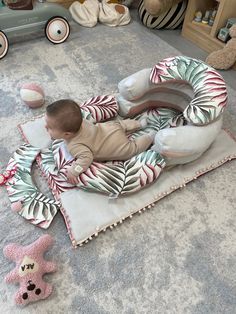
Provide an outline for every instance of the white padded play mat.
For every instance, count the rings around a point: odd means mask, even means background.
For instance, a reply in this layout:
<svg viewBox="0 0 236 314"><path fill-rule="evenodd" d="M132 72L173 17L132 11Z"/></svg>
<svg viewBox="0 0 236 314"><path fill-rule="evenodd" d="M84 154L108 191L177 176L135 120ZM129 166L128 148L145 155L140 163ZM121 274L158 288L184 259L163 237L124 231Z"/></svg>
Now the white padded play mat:
<svg viewBox="0 0 236 314"><path fill-rule="evenodd" d="M177 163L171 168L167 167L170 160L158 151L150 149L124 162L107 162L103 163L93 162L89 169L79 176L79 183L77 187L73 186L66 181L65 172L67 167L74 160L68 153L62 141L51 141L45 129L43 116L34 119L20 125L20 129L26 143L15 152L8 165L7 170L16 169L15 174L7 183L8 194L14 210L25 219L38 226L45 229L49 227L59 210L63 215L73 246L81 245L108 228L112 228L137 212L141 213L154 206L157 201L201 175L214 169L232 159L236 158L236 142L226 131L218 129L220 119L227 101L227 93L224 82L219 74L197 60L185 57L175 57L166 59L158 63L151 71L147 71L149 83L145 91L137 97L134 86L130 82L129 78L119 84L119 90L123 103L118 104L115 95L106 95L94 97L81 104L84 118L96 123L110 119L122 119L120 113L127 116L135 114L135 119L147 118L148 124L146 128L131 135L131 138L152 130L169 132L181 130L204 130L211 137L211 125L217 124L217 133L213 127L214 135L206 147L200 142L194 152L189 153L189 160L181 165ZM181 106L176 107L172 101L173 108L167 107L143 107L143 100L147 98L147 94L155 89L154 94L150 93L151 97L159 95L164 101L168 97L170 90L179 94L173 81L191 85L191 93L187 92ZM50 199L40 192L31 177L32 165L35 161L39 166L52 192L55 199ZM173 84L167 88L167 94L164 95L165 88L158 94L155 88L169 81ZM190 138L184 138L179 145L187 144ZM181 99L174 95L171 100L178 99L178 106ZM131 80L135 81L136 76L132 76Z"/></svg>

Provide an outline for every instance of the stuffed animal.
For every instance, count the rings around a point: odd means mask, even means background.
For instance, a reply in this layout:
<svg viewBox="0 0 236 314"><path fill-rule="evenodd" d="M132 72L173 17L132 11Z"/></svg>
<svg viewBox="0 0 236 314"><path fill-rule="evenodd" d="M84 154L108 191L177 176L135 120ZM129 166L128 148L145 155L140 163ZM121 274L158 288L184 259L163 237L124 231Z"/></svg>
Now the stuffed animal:
<svg viewBox="0 0 236 314"><path fill-rule="evenodd" d="M181 27L184 20L184 18L187 7L188 0L141 0L138 7L138 11L139 17L142 23L147 27L151 29L177 29Z"/></svg>
<svg viewBox="0 0 236 314"><path fill-rule="evenodd" d="M232 38L228 41L223 49L215 51L209 54L206 60L207 63L214 68L220 70L226 70L232 67L236 61L236 24L230 28L229 33L231 37Z"/></svg>
<svg viewBox="0 0 236 314"><path fill-rule="evenodd" d="M167 11L173 6L184 0L144 0L144 6L147 11L147 12L153 16L158 16Z"/></svg>
<svg viewBox="0 0 236 314"><path fill-rule="evenodd" d="M47 298L51 294L52 290L52 286L44 281L43 282L42 276L46 273L54 272L56 270L56 266L54 263L44 260L43 255L44 253L53 242L52 236L48 235L43 235L37 240L31 244L27 246L19 246L14 243L6 246L3 251L5 256L10 259L16 262L16 266L10 273L6 275L5 282L9 283L14 282L20 282L20 287L15 296L15 300L16 304L25 305L32 302Z"/></svg>

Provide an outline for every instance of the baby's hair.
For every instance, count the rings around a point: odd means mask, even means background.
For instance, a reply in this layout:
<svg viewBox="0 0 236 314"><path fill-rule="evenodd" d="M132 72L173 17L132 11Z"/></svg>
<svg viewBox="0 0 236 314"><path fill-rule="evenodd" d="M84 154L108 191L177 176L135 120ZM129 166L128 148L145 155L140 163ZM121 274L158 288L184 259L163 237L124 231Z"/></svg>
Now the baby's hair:
<svg viewBox="0 0 236 314"><path fill-rule="evenodd" d="M58 128L65 132L70 132L75 133L79 131L82 121L82 115L81 110L79 106L75 101L68 99L61 99L63 100L59 100L52 103L46 107L47 116L55 118L58 124Z"/></svg>

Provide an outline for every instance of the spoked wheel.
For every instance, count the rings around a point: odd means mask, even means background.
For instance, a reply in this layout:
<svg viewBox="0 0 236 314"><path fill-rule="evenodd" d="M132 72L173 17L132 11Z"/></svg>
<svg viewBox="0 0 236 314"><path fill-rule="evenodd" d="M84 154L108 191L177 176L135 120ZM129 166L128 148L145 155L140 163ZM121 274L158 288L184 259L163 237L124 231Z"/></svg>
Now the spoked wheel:
<svg viewBox="0 0 236 314"><path fill-rule="evenodd" d="M61 17L54 17L49 20L48 21L45 28L45 34L48 40L53 43L55 44L59 44L64 42L68 37L70 33L70 26L67 20Z"/></svg>
<svg viewBox="0 0 236 314"><path fill-rule="evenodd" d="M0 31L0 59L4 58L6 55L8 51L9 47L9 45L7 37L4 32Z"/></svg>

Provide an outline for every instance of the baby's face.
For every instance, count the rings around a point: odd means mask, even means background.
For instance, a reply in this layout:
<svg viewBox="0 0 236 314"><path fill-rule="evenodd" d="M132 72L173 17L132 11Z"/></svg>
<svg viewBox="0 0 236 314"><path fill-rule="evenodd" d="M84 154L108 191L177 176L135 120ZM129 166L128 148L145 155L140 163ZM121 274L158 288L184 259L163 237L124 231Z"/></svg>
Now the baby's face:
<svg viewBox="0 0 236 314"><path fill-rule="evenodd" d="M52 139L63 139L64 137L64 132L62 131L58 128L56 120L54 118L47 116L47 113L45 116L45 127L47 131Z"/></svg>

